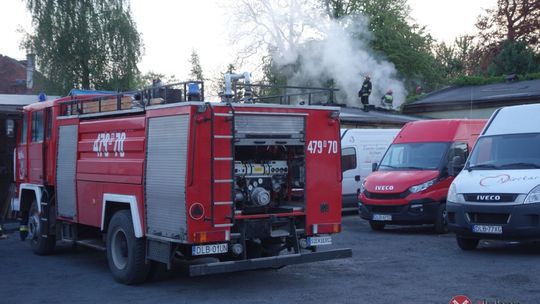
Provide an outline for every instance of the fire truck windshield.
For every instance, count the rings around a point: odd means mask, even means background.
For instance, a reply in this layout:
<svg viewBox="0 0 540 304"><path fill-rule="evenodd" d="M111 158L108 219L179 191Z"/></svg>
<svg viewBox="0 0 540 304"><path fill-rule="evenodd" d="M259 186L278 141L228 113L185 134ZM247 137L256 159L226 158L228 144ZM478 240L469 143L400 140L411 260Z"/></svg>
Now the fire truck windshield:
<svg viewBox="0 0 540 304"><path fill-rule="evenodd" d="M441 165L443 159L451 143L443 142L428 142L426 143L415 143L393 144L391 145L383 158L379 167L379 170L383 171L402 170L437 170Z"/></svg>

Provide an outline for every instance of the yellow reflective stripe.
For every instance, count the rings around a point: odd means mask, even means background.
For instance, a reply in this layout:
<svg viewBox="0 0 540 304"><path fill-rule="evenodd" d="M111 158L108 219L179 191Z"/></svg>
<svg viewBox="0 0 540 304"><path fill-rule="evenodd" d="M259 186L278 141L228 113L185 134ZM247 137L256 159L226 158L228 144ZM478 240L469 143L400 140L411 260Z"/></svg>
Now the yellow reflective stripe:
<svg viewBox="0 0 540 304"><path fill-rule="evenodd" d="M19 229L19 231L23 232L27 231L26 232L28 231L28 227L26 226L21 225Z"/></svg>

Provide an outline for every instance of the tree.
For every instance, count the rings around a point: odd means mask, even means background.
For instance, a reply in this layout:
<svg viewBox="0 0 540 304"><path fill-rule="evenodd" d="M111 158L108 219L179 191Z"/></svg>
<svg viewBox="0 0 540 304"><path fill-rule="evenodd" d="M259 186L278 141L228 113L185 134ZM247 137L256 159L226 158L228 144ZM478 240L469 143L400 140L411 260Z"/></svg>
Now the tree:
<svg viewBox="0 0 540 304"><path fill-rule="evenodd" d="M493 9L487 9L485 15L479 17L476 25L480 32L479 34L483 43L492 44L498 44L503 41L523 41L529 45L538 47L540 40L540 1L536 0L497 0L497 8Z"/></svg>
<svg viewBox="0 0 540 304"><path fill-rule="evenodd" d="M196 51L194 50L193 49L189 61L192 67L191 66L190 76L192 80L197 80L202 81L204 80L202 68L199 57Z"/></svg>
<svg viewBox="0 0 540 304"><path fill-rule="evenodd" d="M524 41L515 41L507 40L501 45L501 50L494 58L488 69L489 74L496 76L508 74L524 74L540 72L540 56L534 53L532 49L528 47Z"/></svg>
<svg viewBox="0 0 540 304"><path fill-rule="evenodd" d="M175 75L167 75L159 73L152 71L150 71L144 74L140 74L137 78L137 88L144 88L152 86L154 80L159 79L164 83L166 84L171 83L178 82L178 80Z"/></svg>
<svg viewBox="0 0 540 304"><path fill-rule="evenodd" d="M135 85L138 72L137 64L141 58L142 48L142 42L131 14L128 0L82 0L78 1L64 0L26 0L27 7L31 14L34 33L28 36L23 43L28 52L35 53L38 67L43 74L55 85L49 89L51 93L62 94L75 86L79 86L85 89L93 88L100 89L131 89Z"/></svg>
<svg viewBox="0 0 540 304"><path fill-rule="evenodd" d="M516 42L523 42L536 52L540 51L539 43L540 41L540 1L534 0L498 0L496 9L487 9L485 15L479 16L476 25L479 31L478 36L478 54L477 59L479 63L479 72L484 75L499 70L493 68L492 62L503 50L503 48L510 48Z"/></svg>

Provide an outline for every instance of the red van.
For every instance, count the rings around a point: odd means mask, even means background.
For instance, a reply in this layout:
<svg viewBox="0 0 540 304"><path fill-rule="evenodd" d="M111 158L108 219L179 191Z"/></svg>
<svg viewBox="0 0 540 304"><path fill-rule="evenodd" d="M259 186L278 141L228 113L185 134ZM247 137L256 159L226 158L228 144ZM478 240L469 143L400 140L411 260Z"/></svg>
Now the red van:
<svg viewBox="0 0 540 304"><path fill-rule="evenodd" d="M359 211L362 218L369 221L372 230L383 230L386 224L406 225L411 224L435 224L435 230L439 233L447 233L446 212L446 198L448 189L453 179L462 169L470 151L487 120L451 119L441 119L410 122L403 127L387 150L380 164L374 164L372 173L364 180L359 197Z"/></svg>

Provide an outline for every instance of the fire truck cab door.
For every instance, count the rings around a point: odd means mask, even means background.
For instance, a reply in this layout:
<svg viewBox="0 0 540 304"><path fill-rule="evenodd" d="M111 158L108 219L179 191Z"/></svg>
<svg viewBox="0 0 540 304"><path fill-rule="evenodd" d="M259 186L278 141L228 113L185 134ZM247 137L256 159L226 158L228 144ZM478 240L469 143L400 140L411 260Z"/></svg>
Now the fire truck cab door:
<svg viewBox="0 0 540 304"><path fill-rule="evenodd" d="M28 162L28 180L30 183L43 184L45 177L44 171L45 145L45 110L37 110L32 112L29 118L30 120L30 131L28 143L28 156L27 154Z"/></svg>
<svg viewBox="0 0 540 304"><path fill-rule="evenodd" d="M28 113L24 113L23 117L19 125L18 132L16 149L15 154L15 162L16 166L14 175L15 181L19 184L27 181L28 176L27 167L28 169L27 157L28 153L27 149L28 135L28 120L29 116Z"/></svg>

